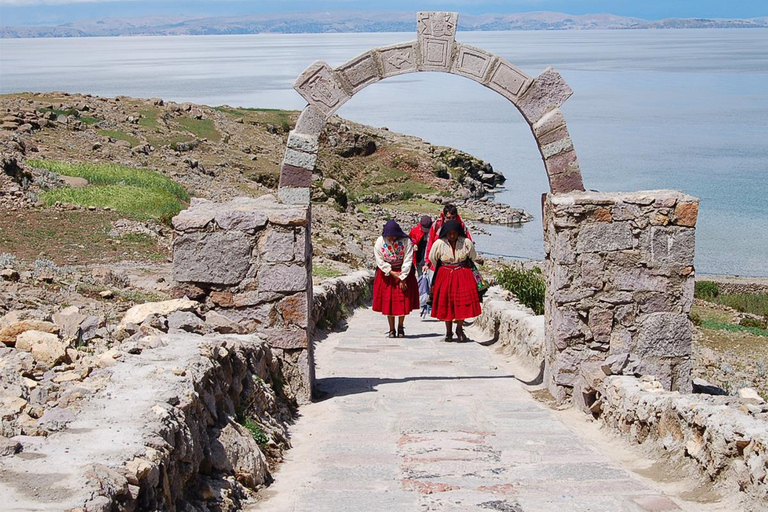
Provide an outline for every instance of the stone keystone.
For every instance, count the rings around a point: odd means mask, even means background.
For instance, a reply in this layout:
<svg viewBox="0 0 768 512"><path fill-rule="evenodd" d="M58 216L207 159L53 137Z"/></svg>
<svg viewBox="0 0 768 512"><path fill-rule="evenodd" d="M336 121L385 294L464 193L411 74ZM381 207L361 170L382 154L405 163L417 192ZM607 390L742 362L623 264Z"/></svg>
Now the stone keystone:
<svg viewBox="0 0 768 512"><path fill-rule="evenodd" d="M421 54L420 71L440 71L449 72L453 58L453 50L458 21L458 13L452 12L417 12L417 33Z"/></svg>
<svg viewBox="0 0 768 512"><path fill-rule="evenodd" d="M308 67L297 79L294 84L294 89L312 105L316 107L324 113L326 117L330 117L335 111L351 98L351 94L344 89L343 85L329 65L322 61L317 61Z"/></svg>

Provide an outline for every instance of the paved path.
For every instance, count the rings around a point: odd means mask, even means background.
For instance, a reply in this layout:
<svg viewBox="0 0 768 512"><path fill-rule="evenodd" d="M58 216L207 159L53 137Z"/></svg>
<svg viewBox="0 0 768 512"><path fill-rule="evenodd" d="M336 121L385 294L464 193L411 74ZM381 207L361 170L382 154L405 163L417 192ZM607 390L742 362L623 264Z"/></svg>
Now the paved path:
<svg viewBox="0 0 768 512"><path fill-rule="evenodd" d="M301 409L302 416L291 429L293 445L273 484L250 510L281 512L501 511L505 512L650 511L678 510L676 504L622 469L565 426L552 411L534 399L493 350L476 343L459 344L442 342L442 323L420 320L414 312L406 321L406 339L389 339L384 336L386 320L368 310L356 311L344 332L333 333L316 346L318 388L327 395L322 400Z"/></svg>

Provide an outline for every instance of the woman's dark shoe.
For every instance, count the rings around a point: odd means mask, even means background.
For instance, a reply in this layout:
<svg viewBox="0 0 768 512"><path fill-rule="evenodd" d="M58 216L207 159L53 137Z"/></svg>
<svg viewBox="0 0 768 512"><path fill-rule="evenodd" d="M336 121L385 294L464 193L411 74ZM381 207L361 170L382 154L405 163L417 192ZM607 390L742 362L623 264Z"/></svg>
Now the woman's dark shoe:
<svg viewBox="0 0 768 512"><path fill-rule="evenodd" d="M453 334L451 333L447 333L444 339L445 342L452 342L453 340Z"/></svg>
<svg viewBox="0 0 768 512"><path fill-rule="evenodd" d="M405 336L404 328L403 327L399 327L397 331L397 337L400 338L404 338Z"/></svg>
<svg viewBox="0 0 768 512"><path fill-rule="evenodd" d="M456 333L457 337L457 341L463 343L468 342L469 340L462 329L457 329Z"/></svg>
<svg viewBox="0 0 768 512"><path fill-rule="evenodd" d="M390 330L387 335L388 338L396 338L397 336L396 331L394 330Z"/></svg>

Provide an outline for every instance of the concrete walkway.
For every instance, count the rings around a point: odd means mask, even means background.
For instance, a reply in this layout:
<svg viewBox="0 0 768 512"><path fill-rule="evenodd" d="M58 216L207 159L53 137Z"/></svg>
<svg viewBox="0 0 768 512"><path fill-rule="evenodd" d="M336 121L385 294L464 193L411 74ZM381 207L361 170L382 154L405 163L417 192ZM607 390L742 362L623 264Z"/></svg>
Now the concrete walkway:
<svg viewBox="0 0 768 512"><path fill-rule="evenodd" d="M359 310L350 318L347 330L332 334L316 345L318 387L325 395L320 401L301 408L301 417L291 429L293 445L273 484L249 510L279 512L502 511L506 512L649 511L679 510L676 503L619 466L558 419L558 415L533 398L494 351L477 343L443 343L443 323L420 320L415 313L406 319L407 339L387 339L385 318L368 310Z"/></svg>

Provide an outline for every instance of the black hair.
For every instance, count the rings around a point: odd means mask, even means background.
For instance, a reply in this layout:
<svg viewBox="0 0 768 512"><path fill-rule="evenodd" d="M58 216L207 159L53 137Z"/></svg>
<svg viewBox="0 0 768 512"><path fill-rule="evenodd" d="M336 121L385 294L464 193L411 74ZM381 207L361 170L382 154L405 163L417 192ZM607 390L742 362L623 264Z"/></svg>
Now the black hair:
<svg viewBox="0 0 768 512"><path fill-rule="evenodd" d="M455 216L458 215L458 211L457 207L453 204L450 204L450 203L445 205L443 210L443 214L450 214Z"/></svg>

